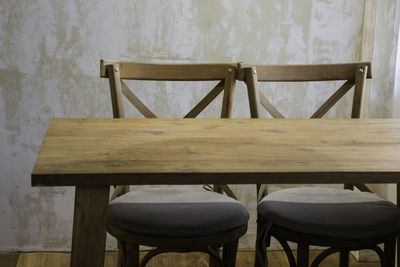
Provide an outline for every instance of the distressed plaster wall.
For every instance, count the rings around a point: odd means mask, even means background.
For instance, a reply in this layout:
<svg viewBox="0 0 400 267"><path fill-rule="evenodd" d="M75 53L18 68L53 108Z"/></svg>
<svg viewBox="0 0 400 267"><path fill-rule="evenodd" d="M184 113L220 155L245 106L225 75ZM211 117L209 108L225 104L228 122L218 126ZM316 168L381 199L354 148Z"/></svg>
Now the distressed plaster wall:
<svg viewBox="0 0 400 267"><path fill-rule="evenodd" d="M222 62L243 61L251 63L319 63L358 61L360 56L364 0L332 0L277 1L267 0L245 1L234 0L214 1L162 1L158 0L118 1L58 1L42 0L28 1L17 0L13 1L0 1L0 251L23 250L70 250L74 189L70 188L31 188L30 183L30 173L33 167L50 118L57 117L112 117L107 81L99 79L99 58L161 62ZM143 89L136 92L161 117L181 116L205 93L199 84L156 83L131 83ZM333 88L322 88L318 85L305 84L294 90L287 85L274 85L262 88L288 117L304 117L311 114L318 105L322 95L333 92ZM374 95L370 110L373 117L390 117L389 101L393 91L383 70L377 82L373 84ZM235 190L252 214L248 235L242 241L241 248L250 248L254 245L255 226L255 209L254 186L235 186ZM244 84L238 83L235 97L234 117L249 117ZM390 32L386 20L397 0L385 0L380 9L380 26ZM391 51L376 55L375 71L382 66L387 67ZM203 116L218 116L218 106L213 104ZM348 113L337 110L330 113L328 117L344 117ZM339 107L348 107L351 95L339 103ZM390 49L393 42L386 43L384 38L378 45ZM113 239L108 238L107 248L116 248ZM130 109L129 114L134 117L140 114ZM390 35L381 35L392 40Z"/></svg>
<svg viewBox="0 0 400 267"><path fill-rule="evenodd" d="M400 105L394 97L395 91L394 87L396 70L396 60L399 37L400 15L400 1L395 0L389 1L378 1L376 16L375 36L373 61L373 78L371 82L371 95L369 109L369 117L378 118L396 117L395 107ZM381 185L369 185L374 192L387 197L393 201L396 201L395 196L395 185L390 185L385 184Z"/></svg>
<svg viewBox="0 0 400 267"><path fill-rule="evenodd" d="M374 78L372 81L371 100L372 105L370 107L370 117L391 117L393 109L394 82L396 62L396 56L398 43L398 39L400 15L400 1L378 1L377 18L375 37L373 64Z"/></svg>

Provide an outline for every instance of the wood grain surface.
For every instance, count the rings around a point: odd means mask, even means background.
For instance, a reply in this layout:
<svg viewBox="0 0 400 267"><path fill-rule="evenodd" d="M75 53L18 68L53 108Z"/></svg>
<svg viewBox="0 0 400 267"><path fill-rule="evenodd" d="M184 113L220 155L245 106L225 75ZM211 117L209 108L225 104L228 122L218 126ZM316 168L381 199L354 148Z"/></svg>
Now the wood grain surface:
<svg viewBox="0 0 400 267"><path fill-rule="evenodd" d="M282 120L258 119L58 119L52 119L32 175L32 185L37 186L47 186L134 184L177 184L228 183L243 184L266 183L393 183L400 181L400 120L392 119L288 119Z"/></svg>
<svg viewBox="0 0 400 267"><path fill-rule="evenodd" d="M108 77L109 74L106 70L108 65L118 64L119 68L120 76L122 79L143 80L163 80L178 81L183 80L187 81L190 80L194 81L203 80L220 80L225 78L227 68L237 68L237 63L189 63L179 64L173 63L169 64L163 63L146 63L106 60L100 60L100 77Z"/></svg>
<svg viewBox="0 0 400 267"><path fill-rule="evenodd" d="M367 66L366 78L372 78L371 62L358 62L356 63L321 64L301 64L279 65L254 64L242 63L239 64L239 68L238 79L242 81L245 77L243 70L249 67L255 67L257 70L258 81L274 81L278 82L291 81L309 81L332 80L354 80L354 73L356 73L357 68L361 66Z"/></svg>

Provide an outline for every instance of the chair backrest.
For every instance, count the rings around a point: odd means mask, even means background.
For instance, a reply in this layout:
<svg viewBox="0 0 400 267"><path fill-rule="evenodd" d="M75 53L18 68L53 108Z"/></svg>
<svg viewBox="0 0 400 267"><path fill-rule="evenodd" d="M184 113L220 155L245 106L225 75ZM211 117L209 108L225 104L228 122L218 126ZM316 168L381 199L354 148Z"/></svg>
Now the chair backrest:
<svg viewBox="0 0 400 267"><path fill-rule="evenodd" d="M217 85L196 105L183 117L186 118L195 118L200 113L224 90L221 112L221 118L230 118L232 111L233 94L236 81L236 77L237 63L220 63L198 64L167 64L143 63L120 61L100 60L100 77L109 79L113 114L113 118L125 118L125 113L123 101L123 96L146 118L158 118L155 114L131 91L123 80L141 80L164 81L219 81ZM226 185L214 185L213 190L219 192L225 191L231 197L236 198L231 189ZM129 191L129 186L117 186L114 191L111 200Z"/></svg>
<svg viewBox="0 0 400 267"><path fill-rule="evenodd" d="M351 118L359 118L361 114L362 102L365 86L365 82L367 78L372 78L371 71L371 62L362 62L358 63L328 64L292 65L261 65L239 64L239 68L238 73L239 79L245 81L248 90L251 118L259 118L260 114L260 107L262 106L275 118L285 118L263 94L258 91L258 82L301 82L324 81L334 81L345 80L344 84L331 96L312 114L311 118L321 118L354 86L354 94L352 106Z"/></svg>
<svg viewBox="0 0 400 267"><path fill-rule="evenodd" d="M186 64L167 64L143 63L120 61L101 60L100 65L100 76L109 79L110 85L113 113L114 118L125 118L125 113L122 99L124 95L134 107L147 118L155 118L157 117L128 87L123 80L142 80L165 81L220 81L195 107L194 107L183 117L188 118L194 118L202 111L224 90L223 101L221 111L221 118L227 118L231 117L233 92L235 85L237 64L233 63Z"/></svg>
<svg viewBox="0 0 400 267"><path fill-rule="evenodd" d="M247 85L251 118L260 118L260 110L262 105L270 114L274 118L285 118L282 114L258 89L258 82L301 82L324 81L336 81L345 80L344 84L338 89L312 114L311 118L321 118L354 86L354 93L351 114L351 118L360 118L361 114L363 97L366 79L372 77L371 62L362 62L358 63L301 65L255 65L239 63L238 70L238 79L244 81ZM265 196L267 189L267 185L257 185L257 199L260 200ZM355 186L362 191L371 191L365 184L345 184L345 189L353 189Z"/></svg>

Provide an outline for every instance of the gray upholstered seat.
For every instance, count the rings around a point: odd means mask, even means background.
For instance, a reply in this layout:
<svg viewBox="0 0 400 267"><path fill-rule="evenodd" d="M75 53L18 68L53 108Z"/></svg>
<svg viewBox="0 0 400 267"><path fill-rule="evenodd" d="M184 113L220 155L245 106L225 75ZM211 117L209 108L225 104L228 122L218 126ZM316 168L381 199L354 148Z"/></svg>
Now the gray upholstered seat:
<svg viewBox="0 0 400 267"><path fill-rule="evenodd" d="M125 231L137 234L156 236L173 237L195 237L211 235L231 230L246 224L249 218L249 214L242 204L231 198L217 193L201 190L162 188L130 192L112 201L109 206L108 219L111 225Z"/></svg>
<svg viewBox="0 0 400 267"><path fill-rule="evenodd" d="M360 239L371 238L391 233L398 232L400 228L400 209L392 203L371 193L363 192L357 192L341 189L305 187L307 188L296 188L281 190L270 194L262 199L258 207L258 212L260 216L276 225L295 231L303 233L350 239Z"/></svg>

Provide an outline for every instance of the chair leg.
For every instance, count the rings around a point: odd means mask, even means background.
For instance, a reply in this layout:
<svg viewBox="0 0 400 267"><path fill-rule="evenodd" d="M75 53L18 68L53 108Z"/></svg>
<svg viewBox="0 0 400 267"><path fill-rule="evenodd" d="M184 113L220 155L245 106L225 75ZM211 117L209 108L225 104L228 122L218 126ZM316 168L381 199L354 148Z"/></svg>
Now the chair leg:
<svg viewBox="0 0 400 267"><path fill-rule="evenodd" d="M394 267L395 265L396 247L396 239L391 239L393 240L386 241L384 244L384 257L386 264L387 267Z"/></svg>
<svg viewBox="0 0 400 267"><path fill-rule="evenodd" d="M126 247L125 251L126 251L125 257L126 267L138 267L139 265L139 246L138 244L126 243Z"/></svg>
<svg viewBox="0 0 400 267"><path fill-rule="evenodd" d="M307 244L302 243L298 243L297 254L297 266L300 267L308 267L309 263L309 245Z"/></svg>
<svg viewBox="0 0 400 267"><path fill-rule="evenodd" d="M125 267L126 263L125 242L118 240L118 267Z"/></svg>
<svg viewBox="0 0 400 267"><path fill-rule="evenodd" d="M238 239L234 241L229 243L223 244L223 259L224 267L235 267L236 263L236 259L238 243Z"/></svg>
<svg viewBox="0 0 400 267"><path fill-rule="evenodd" d="M215 258L210 255L209 258L209 267L218 267L220 265L218 261ZM215 247L211 247L210 249L214 251L215 251L216 254L219 255L219 247L217 246Z"/></svg>
<svg viewBox="0 0 400 267"><path fill-rule="evenodd" d="M265 265L267 260L267 248L265 247L269 246L270 238L270 236L265 233L265 231L269 231L270 227L267 226L267 222L265 222L262 218L258 217L257 222L256 244L255 245L255 258L254 267L261 267Z"/></svg>
<svg viewBox="0 0 400 267"><path fill-rule="evenodd" d="M348 267L349 265L349 251L347 250L341 250L340 253L340 262L339 266L342 267Z"/></svg>

